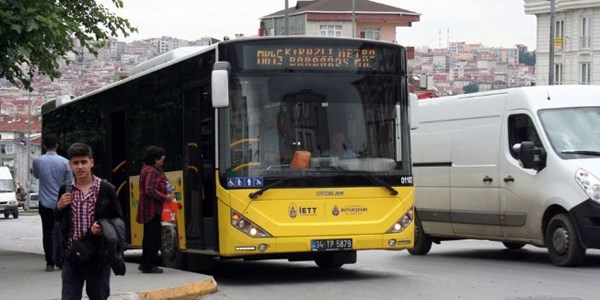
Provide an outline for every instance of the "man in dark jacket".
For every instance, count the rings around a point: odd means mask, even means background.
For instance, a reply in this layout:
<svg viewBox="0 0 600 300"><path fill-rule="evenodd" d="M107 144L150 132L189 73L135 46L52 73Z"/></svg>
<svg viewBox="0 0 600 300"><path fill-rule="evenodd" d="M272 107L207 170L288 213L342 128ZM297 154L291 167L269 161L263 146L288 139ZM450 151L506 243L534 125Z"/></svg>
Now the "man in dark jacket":
<svg viewBox="0 0 600 300"><path fill-rule="evenodd" d="M121 208L112 185L103 181L98 177L94 176L91 170L94 164L91 148L86 144L77 143L72 145L67 152L70 167L74 174L75 180L73 187L63 185L60 189L59 196L55 211L56 220L60 220L60 231L55 236L57 248L57 264L62 267L62 299L81 299L83 287L85 282L87 296L91 299L107 299L110 294L110 263L106 258L97 254L104 251L103 229L98 220L105 219L123 218ZM92 257L84 262L77 258L82 256L74 251L74 245L81 245L81 240L85 240L96 248Z"/></svg>

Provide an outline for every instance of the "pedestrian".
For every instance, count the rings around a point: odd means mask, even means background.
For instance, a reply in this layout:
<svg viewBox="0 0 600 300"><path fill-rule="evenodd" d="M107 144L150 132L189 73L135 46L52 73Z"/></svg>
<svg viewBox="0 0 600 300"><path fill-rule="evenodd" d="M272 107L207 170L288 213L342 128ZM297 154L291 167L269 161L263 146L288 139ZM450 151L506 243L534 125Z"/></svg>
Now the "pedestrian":
<svg viewBox="0 0 600 300"><path fill-rule="evenodd" d="M158 267L158 254L161 242L161 217L164 202L176 201L175 197L167 191L167 179L162 169L166 156L166 152L162 147L154 146L149 146L144 150L143 159L143 165L141 169L139 182L140 196L136 220L139 223L143 224L142 259L138 269L144 273L163 273L162 269Z"/></svg>
<svg viewBox="0 0 600 300"><path fill-rule="evenodd" d="M58 193L60 186L68 180L73 181L73 175L70 169L68 160L56 153L59 145L58 137L54 134L48 134L43 137L42 142L45 154L34 158L32 162L32 170L33 176L39 180L39 203L38 212L41 217L42 222L43 242L43 247L46 263L46 271L50 272L54 270L55 264L53 253L53 245L52 232L54 225L54 210L58 197Z"/></svg>
<svg viewBox="0 0 600 300"><path fill-rule="evenodd" d="M70 166L74 174L75 180L72 186L64 185L60 187L58 200L55 211L56 218L60 221L58 238L55 242L59 247L57 252L61 254L57 259L57 263L62 269L62 300L81 299L84 283L86 287L86 293L89 299L107 299L110 294L110 276L111 266L109 260L99 254L105 252L104 246L103 228L98 221L102 220L123 219L122 211L113 186L93 174L92 169L94 162L91 149L87 144L75 143L68 148L67 155Z"/></svg>

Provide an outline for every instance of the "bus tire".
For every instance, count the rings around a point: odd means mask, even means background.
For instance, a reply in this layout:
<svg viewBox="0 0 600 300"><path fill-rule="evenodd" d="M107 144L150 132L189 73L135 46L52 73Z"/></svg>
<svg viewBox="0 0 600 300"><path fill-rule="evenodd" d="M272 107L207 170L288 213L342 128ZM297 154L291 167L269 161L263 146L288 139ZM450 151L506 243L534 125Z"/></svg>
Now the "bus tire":
<svg viewBox="0 0 600 300"><path fill-rule="evenodd" d="M341 251L337 252L333 252L321 253L317 254L314 258L315 263L322 269L337 269L341 267L345 264L351 264L356 263L357 255L357 251Z"/></svg>
<svg viewBox="0 0 600 300"><path fill-rule="evenodd" d="M413 255L426 255L430 250L432 246L432 241L430 237L426 234L425 234L420 221L417 216L415 217L414 242L414 247L408 250L409 253Z"/></svg>
<svg viewBox="0 0 600 300"><path fill-rule="evenodd" d="M315 262L318 267L322 269L337 269L342 267L344 263L334 263L332 257L330 256L328 257L321 257L315 258Z"/></svg>
<svg viewBox="0 0 600 300"><path fill-rule="evenodd" d="M507 249L514 250L520 249L524 247L526 245L523 243L507 242L503 242L503 244Z"/></svg>
<svg viewBox="0 0 600 300"><path fill-rule="evenodd" d="M567 214L561 213L553 217L548 224L546 232L546 244L550 258L555 265L563 267L571 267L576 266L582 263L585 257L585 249L581 244L574 225Z"/></svg>

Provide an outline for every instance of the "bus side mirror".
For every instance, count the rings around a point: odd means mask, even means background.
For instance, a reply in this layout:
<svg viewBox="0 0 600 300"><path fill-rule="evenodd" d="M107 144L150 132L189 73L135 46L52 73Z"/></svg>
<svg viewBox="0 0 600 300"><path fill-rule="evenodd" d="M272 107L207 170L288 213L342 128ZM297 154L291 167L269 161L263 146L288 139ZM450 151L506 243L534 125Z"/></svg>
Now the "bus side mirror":
<svg viewBox="0 0 600 300"><path fill-rule="evenodd" d="M231 66L229 62L216 62L213 67L211 78L211 82L212 104L214 108L225 108L229 106L229 73L231 69Z"/></svg>
<svg viewBox="0 0 600 300"><path fill-rule="evenodd" d="M533 169L537 171L542 170L545 166L545 154L543 148L537 147L535 146L534 142L528 141L524 141L520 143L520 146L515 145L516 150L518 150L518 155L521 162L524 168L529 169Z"/></svg>
<svg viewBox="0 0 600 300"><path fill-rule="evenodd" d="M411 130L413 130L418 129L419 125L418 112L418 99L416 94L410 93L409 96L409 104L410 108L409 113L409 117Z"/></svg>

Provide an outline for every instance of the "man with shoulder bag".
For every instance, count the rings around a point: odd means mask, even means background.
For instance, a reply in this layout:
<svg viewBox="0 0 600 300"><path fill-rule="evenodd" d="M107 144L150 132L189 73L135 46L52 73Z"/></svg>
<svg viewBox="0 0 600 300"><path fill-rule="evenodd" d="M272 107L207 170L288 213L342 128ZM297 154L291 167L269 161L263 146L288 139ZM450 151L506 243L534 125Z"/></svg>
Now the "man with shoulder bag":
<svg viewBox="0 0 600 300"><path fill-rule="evenodd" d="M107 299L110 295L110 280L111 262L106 256L106 242L104 236L104 230L99 220L123 219L122 211L113 186L97 177L91 171L94 164L91 148L86 144L77 143L70 146L67 152L70 167L74 174L75 180L73 184L64 184L59 191L59 198L55 210L55 217L59 222L57 226L55 235L56 257L57 264L62 270L62 300L82 299L83 286L85 282L87 296L91 299Z"/></svg>

